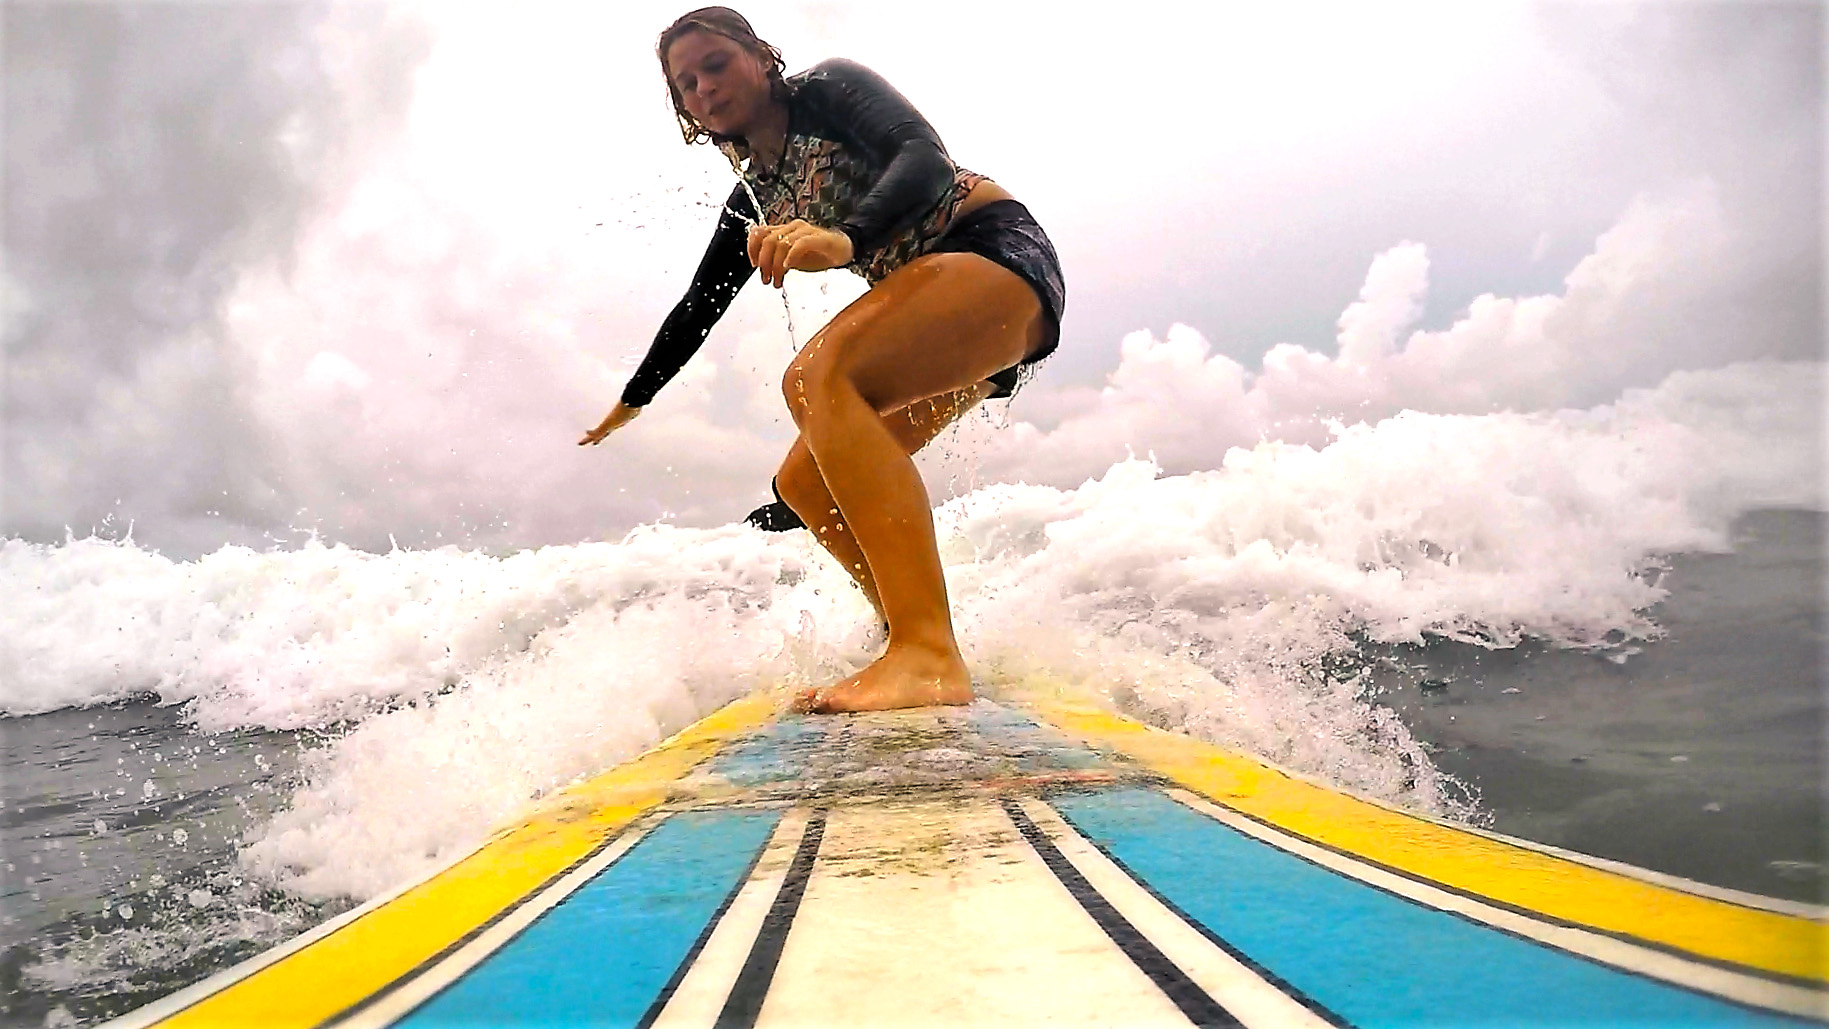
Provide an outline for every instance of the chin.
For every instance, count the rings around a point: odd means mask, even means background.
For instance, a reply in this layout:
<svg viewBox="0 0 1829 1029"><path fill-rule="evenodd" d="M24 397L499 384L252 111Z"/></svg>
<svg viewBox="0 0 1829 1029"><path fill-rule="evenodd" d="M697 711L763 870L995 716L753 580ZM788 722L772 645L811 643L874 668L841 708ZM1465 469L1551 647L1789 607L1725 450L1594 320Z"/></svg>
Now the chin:
<svg viewBox="0 0 1829 1029"><path fill-rule="evenodd" d="M730 109L721 116L714 117L709 120L701 119L701 123L721 135L738 136L747 136L750 125L754 124L756 111L745 109L737 104L732 104Z"/></svg>

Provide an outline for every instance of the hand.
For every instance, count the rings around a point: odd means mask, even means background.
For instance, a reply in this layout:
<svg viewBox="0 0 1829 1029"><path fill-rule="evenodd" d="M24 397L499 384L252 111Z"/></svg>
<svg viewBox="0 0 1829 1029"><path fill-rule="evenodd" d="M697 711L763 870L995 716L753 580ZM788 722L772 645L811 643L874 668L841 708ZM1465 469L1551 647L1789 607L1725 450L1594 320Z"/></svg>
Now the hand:
<svg viewBox="0 0 1829 1029"><path fill-rule="evenodd" d="M580 446L598 444L610 433L626 424L640 414L641 408L630 407L618 401L613 409L596 428L589 431L579 442Z"/></svg>
<svg viewBox="0 0 1829 1029"><path fill-rule="evenodd" d="M764 283L780 287L787 270L819 271L841 266L851 261L854 255L850 238L842 232L819 228L797 218L782 225L758 225L750 229L748 241L748 257L760 272Z"/></svg>

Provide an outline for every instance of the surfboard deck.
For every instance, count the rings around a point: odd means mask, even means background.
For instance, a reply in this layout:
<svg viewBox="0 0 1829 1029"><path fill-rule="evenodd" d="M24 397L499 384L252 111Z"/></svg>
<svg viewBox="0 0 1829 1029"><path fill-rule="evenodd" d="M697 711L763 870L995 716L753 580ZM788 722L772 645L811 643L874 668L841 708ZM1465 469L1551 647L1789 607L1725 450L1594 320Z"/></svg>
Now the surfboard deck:
<svg viewBox="0 0 1829 1029"><path fill-rule="evenodd" d="M574 1025L643 1027L873 1025L1259 1026L1574 1025L1764 1026L1822 1024L1829 1009L1829 922L1820 908L1728 891L1409 814L1043 688L965 707L841 716L783 714L785 693L759 694L731 704L633 760L551 796L462 859L281 946L112 1023L121 1026L339 1026Z"/></svg>

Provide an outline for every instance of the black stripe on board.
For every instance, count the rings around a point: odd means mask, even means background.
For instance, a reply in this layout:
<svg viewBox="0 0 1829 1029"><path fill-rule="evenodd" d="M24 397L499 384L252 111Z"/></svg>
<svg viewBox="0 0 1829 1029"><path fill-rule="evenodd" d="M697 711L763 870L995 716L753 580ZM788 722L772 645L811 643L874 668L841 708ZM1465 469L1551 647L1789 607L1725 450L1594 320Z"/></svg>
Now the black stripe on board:
<svg viewBox="0 0 1829 1029"><path fill-rule="evenodd" d="M702 930L671 976L640 1020L635 1025L634 1029L648 1029L667 1005L734 901L748 883L763 855L768 849L768 840L752 857L745 869ZM803 824L801 830L804 839L807 824Z"/></svg>
<svg viewBox="0 0 1829 1029"><path fill-rule="evenodd" d="M1002 802L1004 809L1021 834L1073 898L1123 952L1177 1007L1194 1025L1205 1027L1242 1027L1242 1023L1194 982L1110 904L1059 851L1014 800L1006 798Z"/></svg>
<svg viewBox="0 0 1829 1029"><path fill-rule="evenodd" d="M1349 1022L1226 940L1183 909L1125 863L1063 812L1049 803L1050 810L1085 842L1156 901L1190 928L1278 991L1330 1024L1343 1027L1351 1026Z"/></svg>
<svg viewBox="0 0 1829 1029"><path fill-rule="evenodd" d="M804 833L788 871L715 1024L717 1029L749 1029L754 1026L771 984L787 938L804 894L821 843L827 812L819 808L809 816Z"/></svg>

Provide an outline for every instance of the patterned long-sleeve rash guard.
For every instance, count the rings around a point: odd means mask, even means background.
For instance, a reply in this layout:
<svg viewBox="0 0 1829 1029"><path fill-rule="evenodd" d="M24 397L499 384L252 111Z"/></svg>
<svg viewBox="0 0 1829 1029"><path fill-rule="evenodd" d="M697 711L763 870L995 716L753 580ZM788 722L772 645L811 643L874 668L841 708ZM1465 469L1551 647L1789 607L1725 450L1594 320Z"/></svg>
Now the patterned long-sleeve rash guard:
<svg viewBox="0 0 1829 1029"><path fill-rule="evenodd" d="M795 219L846 233L853 242L854 259L847 266L873 285L899 267L929 251L950 224L959 205L982 177L954 165L935 131L918 111L880 76L856 62L834 58L787 78L789 119L784 152L774 169L760 169L758 160L750 159L743 175L761 205L760 221L776 225ZM622 402L630 407L645 407L699 348L754 270L747 257L747 219L759 216L740 182L723 208L709 246L687 292L664 321L649 351L623 391Z"/></svg>

